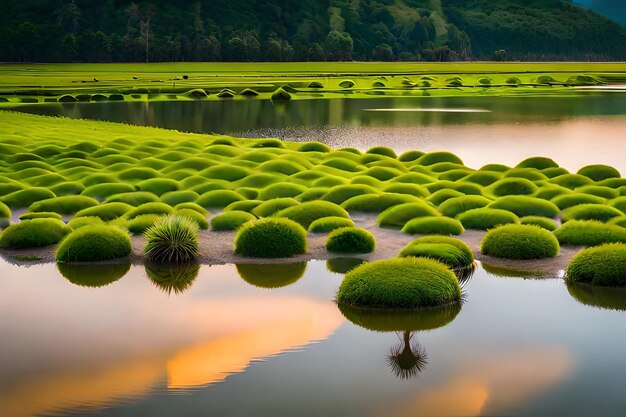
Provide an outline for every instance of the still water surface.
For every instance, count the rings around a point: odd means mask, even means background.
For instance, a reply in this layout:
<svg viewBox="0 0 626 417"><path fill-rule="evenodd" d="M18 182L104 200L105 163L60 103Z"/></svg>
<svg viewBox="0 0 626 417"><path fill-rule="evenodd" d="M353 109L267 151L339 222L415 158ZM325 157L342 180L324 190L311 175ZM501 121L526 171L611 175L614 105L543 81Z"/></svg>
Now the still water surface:
<svg viewBox="0 0 626 417"><path fill-rule="evenodd" d="M57 104L19 107L24 111L45 114L104 120L177 129L183 131L230 134L252 137L277 137L295 141L318 140L336 147L355 147L365 150L372 146L387 145L399 152L411 149L452 151L461 156L467 165L476 168L489 163L515 164L526 157L541 155L551 157L569 170L576 170L589 163L604 163L614 166L626 175L626 91L618 90L614 92L591 92L562 96L496 97L492 96L456 97L304 100L281 103L259 100L240 100L177 102Z"/></svg>
<svg viewBox="0 0 626 417"><path fill-rule="evenodd" d="M83 287L85 271L63 269L64 277L54 264L37 265L27 268L0 261L0 409L3 416L323 416L461 416L500 415L547 416L621 416L626 405L624 390L626 338L626 295L567 288L562 279L526 279L493 275L481 266L465 286L467 300L461 309L435 321L436 330L408 332L406 321L386 316L385 331L368 330L346 319L333 300L343 275L330 271L324 260L289 266L202 266L187 272L184 285L172 286L141 265L99 270L99 287ZM367 325L380 328L379 322L356 317Z"/></svg>

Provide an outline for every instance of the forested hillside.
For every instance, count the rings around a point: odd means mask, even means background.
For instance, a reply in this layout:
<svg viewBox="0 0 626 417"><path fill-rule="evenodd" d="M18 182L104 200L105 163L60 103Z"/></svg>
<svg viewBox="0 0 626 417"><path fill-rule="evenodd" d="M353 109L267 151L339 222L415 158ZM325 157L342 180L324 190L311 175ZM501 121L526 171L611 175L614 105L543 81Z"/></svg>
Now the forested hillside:
<svg viewBox="0 0 626 417"><path fill-rule="evenodd" d="M566 0L219 0L162 0L140 1L118 0L0 0L0 61L79 62L178 61L309 61L366 60L441 61L483 59L548 60L626 60L626 28Z"/></svg>

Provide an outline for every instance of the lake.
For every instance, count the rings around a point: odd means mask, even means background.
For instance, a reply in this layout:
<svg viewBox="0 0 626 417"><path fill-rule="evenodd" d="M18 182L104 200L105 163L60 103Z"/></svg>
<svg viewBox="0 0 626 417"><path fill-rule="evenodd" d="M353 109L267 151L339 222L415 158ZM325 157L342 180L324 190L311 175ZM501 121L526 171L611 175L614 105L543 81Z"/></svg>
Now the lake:
<svg viewBox="0 0 626 417"><path fill-rule="evenodd" d="M343 275L327 269L341 270L341 262L312 261L307 264L255 267L240 265L200 266L186 288L173 290L149 278L143 266L111 267L111 282L100 287L81 287L81 271L63 269L66 279L54 264L20 267L0 260L0 408L3 416L148 416L475 416L484 415L565 416L621 416L626 403L621 386L626 369L623 353L626 349L626 313L610 309L625 307L626 297L604 297L602 292L583 287L569 289L562 279L527 279L495 275L481 265L464 287L466 301L461 308L435 320L437 330L404 332L407 322L388 315L386 331L372 331L346 320L333 300ZM271 283L275 288L264 288L269 271L282 279ZM367 325L377 321L356 317Z"/></svg>

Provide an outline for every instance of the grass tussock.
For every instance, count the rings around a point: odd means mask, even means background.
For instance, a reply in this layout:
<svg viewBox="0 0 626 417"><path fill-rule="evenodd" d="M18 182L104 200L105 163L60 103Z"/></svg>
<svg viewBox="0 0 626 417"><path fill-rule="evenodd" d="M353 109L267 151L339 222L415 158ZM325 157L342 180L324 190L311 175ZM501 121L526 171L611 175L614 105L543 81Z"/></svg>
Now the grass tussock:
<svg viewBox="0 0 626 417"><path fill-rule="evenodd" d="M191 261L197 256L199 251L198 236L198 224L190 218L182 215L176 215L159 217L153 224L144 234L147 241L144 251L148 260L160 263L183 263Z"/></svg>

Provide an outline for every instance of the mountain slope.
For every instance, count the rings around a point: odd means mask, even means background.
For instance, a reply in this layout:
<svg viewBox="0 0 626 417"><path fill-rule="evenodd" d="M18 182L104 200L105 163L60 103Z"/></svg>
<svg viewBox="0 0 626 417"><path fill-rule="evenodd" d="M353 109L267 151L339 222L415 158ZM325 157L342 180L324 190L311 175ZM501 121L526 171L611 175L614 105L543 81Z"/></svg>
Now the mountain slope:
<svg viewBox="0 0 626 417"><path fill-rule="evenodd" d="M267 61L372 60L437 61L483 59L575 60L626 60L626 28L567 0L300 0L158 0L140 1L118 0L34 0L24 1L0 0L3 12L0 16L0 61L68 61L99 62L122 61Z"/></svg>

